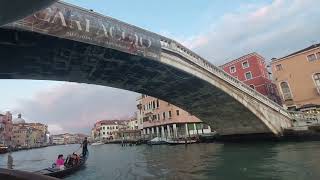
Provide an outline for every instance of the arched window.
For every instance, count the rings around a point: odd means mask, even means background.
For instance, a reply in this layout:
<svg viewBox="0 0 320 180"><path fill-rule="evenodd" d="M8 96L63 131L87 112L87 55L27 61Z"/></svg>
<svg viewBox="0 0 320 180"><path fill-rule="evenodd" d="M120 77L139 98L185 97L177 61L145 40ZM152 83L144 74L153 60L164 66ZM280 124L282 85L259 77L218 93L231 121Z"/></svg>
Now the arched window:
<svg viewBox="0 0 320 180"><path fill-rule="evenodd" d="M313 77L315 84L318 89L320 89L320 73L317 73L313 75Z"/></svg>
<svg viewBox="0 0 320 180"><path fill-rule="evenodd" d="M292 98L291 92L289 86L287 82L281 82L280 85L282 92L284 100L291 100Z"/></svg>

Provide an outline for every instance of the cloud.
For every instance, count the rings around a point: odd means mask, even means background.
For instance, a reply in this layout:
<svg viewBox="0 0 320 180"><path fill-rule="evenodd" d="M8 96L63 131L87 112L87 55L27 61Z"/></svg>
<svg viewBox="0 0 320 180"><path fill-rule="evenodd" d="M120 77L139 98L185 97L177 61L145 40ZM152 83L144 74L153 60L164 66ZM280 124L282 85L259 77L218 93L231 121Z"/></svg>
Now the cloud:
<svg viewBox="0 0 320 180"><path fill-rule="evenodd" d="M19 105L13 112L21 112L26 120L30 122L40 122L48 124L49 128L55 133L70 132L74 133L78 132L89 133L95 122L102 119L124 119L131 117L136 110L135 100L138 94L118 89L101 86L91 85L86 84L68 83L66 82L49 89L36 93L34 97L30 99L19 100Z"/></svg>
<svg viewBox="0 0 320 180"><path fill-rule="evenodd" d="M223 15L218 21L214 20L211 25L208 25L209 30L202 32L198 35L189 38L185 38L181 42L198 53L217 65L222 64L233 59L252 52L258 52L268 60L274 57L281 57L300 49L310 45L315 41L319 40L318 37L320 26L318 22L318 17L320 17L320 12L318 9L320 1L316 0L274 0L272 3L264 5L245 4L241 6L242 11L237 11ZM247 11L242 9L247 8Z"/></svg>
<svg viewBox="0 0 320 180"><path fill-rule="evenodd" d="M57 124L48 124L48 131L53 134L59 134L64 132L63 128L59 125Z"/></svg>

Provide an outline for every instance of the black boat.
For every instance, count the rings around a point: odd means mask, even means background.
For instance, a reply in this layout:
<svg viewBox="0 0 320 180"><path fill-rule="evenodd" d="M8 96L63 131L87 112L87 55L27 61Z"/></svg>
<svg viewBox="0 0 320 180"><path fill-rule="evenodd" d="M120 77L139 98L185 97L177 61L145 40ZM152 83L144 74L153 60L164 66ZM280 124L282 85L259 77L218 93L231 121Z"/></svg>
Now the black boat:
<svg viewBox="0 0 320 180"><path fill-rule="evenodd" d="M57 168L53 168L51 167L40 170L35 172L35 173L43 175L45 175L58 178L62 178L68 175L72 174L77 171L84 167L86 161L88 157L88 152L87 155L85 157L81 156L80 158L80 162L76 165L72 166L66 166L65 169L61 170Z"/></svg>

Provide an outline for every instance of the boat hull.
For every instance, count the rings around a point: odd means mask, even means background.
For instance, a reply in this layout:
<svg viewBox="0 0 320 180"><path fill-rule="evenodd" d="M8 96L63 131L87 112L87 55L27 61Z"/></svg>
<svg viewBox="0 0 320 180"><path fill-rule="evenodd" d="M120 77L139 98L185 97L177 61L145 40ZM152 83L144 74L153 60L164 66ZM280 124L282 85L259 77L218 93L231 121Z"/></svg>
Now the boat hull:
<svg viewBox="0 0 320 180"><path fill-rule="evenodd" d="M88 156L81 158L80 163L76 166L63 169L65 170L61 170L54 168L48 168L35 172L36 173L43 175L59 178L62 178L72 174L81 169L84 168L86 160L87 160Z"/></svg>
<svg viewBox="0 0 320 180"><path fill-rule="evenodd" d="M195 140L186 140L188 141L181 140L175 141L171 140L173 141L168 140L167 143L169 145L177 145L186 144L190 144L197 143L197 141Z"/></svg>
<svg viewBox="0 0 320 180"><path fill-rule="evenodd" d="M0 147L0 154L3 154L8 152L8 148L6 147Z"/></svg>

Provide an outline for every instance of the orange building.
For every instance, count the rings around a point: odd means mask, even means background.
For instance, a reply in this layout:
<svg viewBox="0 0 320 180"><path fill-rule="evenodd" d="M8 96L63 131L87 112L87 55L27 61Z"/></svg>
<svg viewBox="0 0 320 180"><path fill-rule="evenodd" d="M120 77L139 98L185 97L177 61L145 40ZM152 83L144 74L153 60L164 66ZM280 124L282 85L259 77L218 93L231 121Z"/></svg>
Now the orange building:
<svg viewBox="0 0 320 180"><path fill-rule="evenodd" d="M283 104L290 110L298 110L307 106L308 107L312 106L319 107L320 103L320 44L316 44L281 58L277 59L274 58L271 63L272 66L273 76L282 98Z"/></svg>
<svg viewBox="0 0 320 180"><path fill-rule="evenodd" d="M137 105L139 112L136 114L140 114L143 125L142 126L142 135L146 135L150 137L172 138L189 136L199 134L208 133L212 132L209 126L202 123L202 121L183 110L169 103L153 97L145 95L143 95L137 99L138 105Z"/></svg>

